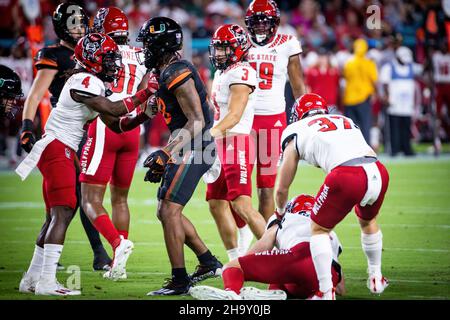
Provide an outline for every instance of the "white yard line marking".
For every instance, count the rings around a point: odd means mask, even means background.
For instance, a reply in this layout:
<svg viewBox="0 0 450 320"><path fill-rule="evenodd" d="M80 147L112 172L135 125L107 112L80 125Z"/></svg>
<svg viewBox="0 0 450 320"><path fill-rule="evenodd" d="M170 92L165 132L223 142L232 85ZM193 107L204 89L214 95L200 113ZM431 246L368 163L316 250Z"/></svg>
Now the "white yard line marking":
<svg viewBox="0 0 450 320"><path fill-rule="evenodd" d="M418 283L445 284L450 284L450 281L426 280L420 280L400 279L394 279L388 278L389 282L411 283ZM368 278L345 276L345 280L346 279L361 281L366 281L367 279Z"/></svg>

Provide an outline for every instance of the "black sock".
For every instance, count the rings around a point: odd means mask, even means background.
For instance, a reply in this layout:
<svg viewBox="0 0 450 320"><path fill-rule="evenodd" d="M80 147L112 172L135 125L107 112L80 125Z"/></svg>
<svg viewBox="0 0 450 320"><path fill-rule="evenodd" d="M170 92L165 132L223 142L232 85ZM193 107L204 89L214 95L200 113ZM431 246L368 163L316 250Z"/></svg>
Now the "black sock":
<svg viewBox="0 0 450 320"><path fill-rule="evenodd" d="M206 252L198 256L197 257L200 263L200 264L204 265L208 265L214 262L215 262L216 259L208 249Z"/></svg>
<svg viewBox="0 0 450 320"><path fill-rule="evenodd" d="M188 281L189 278L187 273L186 268L172 268L172 275L175 280L182 281Z"/></svg>

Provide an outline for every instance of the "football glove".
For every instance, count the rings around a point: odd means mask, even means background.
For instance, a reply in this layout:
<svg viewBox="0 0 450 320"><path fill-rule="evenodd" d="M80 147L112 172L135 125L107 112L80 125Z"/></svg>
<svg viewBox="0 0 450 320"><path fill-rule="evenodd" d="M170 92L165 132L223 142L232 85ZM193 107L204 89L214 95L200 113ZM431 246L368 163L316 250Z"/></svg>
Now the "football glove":
<svg viewBox="0 0 450 320"><path fill-rule="evenodd" d="M32 131L33 129L33 121L28 119L24 119L22 123L22 132L20 137L20 141L22 149L28 153L30 153L32 148L34 145L36 141Z"/></svg>
<svg viewBox="0 0 450 320"><path fill-rule="evenodd" d="M161 180L164 173L165 168L170 159L170 155L162 149L161 149L152 153L148 156L144 162L144 167L149 168L145 176L144 181L148 181L154 183L159 183Z"/></svg>
<svg viewBox="0 0 450 320"><path fill-rule="evenodd" d="M143 111L147 116L148 118L153 119L159 112L159 110L156 96L154 95L152 95L148 100L144 110Z"/></svg>
<svg viewBox="0 0 450 320"><path fill-rule="evenodd" d="M158 77L155 73L151 73L148 80L147 84L147 88L153 95L159 88Z"/></svg>

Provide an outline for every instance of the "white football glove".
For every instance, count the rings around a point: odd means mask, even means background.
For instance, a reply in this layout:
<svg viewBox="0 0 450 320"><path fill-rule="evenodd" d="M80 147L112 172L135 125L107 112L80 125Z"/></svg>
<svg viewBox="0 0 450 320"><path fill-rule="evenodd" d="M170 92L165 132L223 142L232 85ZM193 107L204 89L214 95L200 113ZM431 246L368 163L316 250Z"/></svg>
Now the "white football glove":
<svg viewBox="0 0 450 320"><path fill-rule="evenodd" d="M157 99L155 95L152 95L147 101L147 103L144 112L150 119L153 119L159 112L160 111L158 106Z"/></svg>

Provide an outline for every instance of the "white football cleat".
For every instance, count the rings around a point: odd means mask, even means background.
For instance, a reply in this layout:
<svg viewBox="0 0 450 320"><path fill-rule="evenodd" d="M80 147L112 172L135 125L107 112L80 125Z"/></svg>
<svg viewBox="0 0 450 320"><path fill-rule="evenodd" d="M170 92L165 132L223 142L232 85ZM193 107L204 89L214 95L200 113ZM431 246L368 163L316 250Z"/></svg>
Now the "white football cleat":
<svg viewBox="0 0 450 320"><path fill-rule="evenodd" d="M282 290L266 290L260 289L253 287L245 287L241 289L240 296L241 296L243 300L286 300L287 298L287 293Z"/></svg>
<svg viewBox="0 0 450 320"><path fill-rule="evenodd" d="M200 300L242 300L241 296L237 294L233 291L228 290L224 290L213 287L207 286L195 286L190 288L188 293L194 298Z"/></svg>
<svg viewBox="0 0 450 320"><path fill-rule="evenodd" d="M242 228L238 228L238 244L239 256L244 256L248 250L250 246L253 239L253 234L249 226L247 225Z"/></svg>
<svg viewBox="0 0 450 320"><path fill-rule="evenodd" d="M320 291L316 291L315 295L308 299L309 300L336 300L335 291L335 289L333 288L324 293Z"/></svg>
<svg viewBox="0 0 450 320"><path fill-rule="evenodd" d="M66 288L57 281L56 279L52 280L46 280L41 278L37 283L35 289L35 294L37 295L41 295L64 296L70 296L81 295L81 291L77 290L73 290Z"/></svg>
<svg viewBox="0 0 450 320"><path fill-rule="evenodd" d="M114 259L111 268L109 272L110 276L106 278L116 281L126 276L126 263L134 247L134 243L129 240L125 239L121 236L121 241L119 245L114 252Z"/></svg>
<svg viewBox="0 0 450 320"><path fill-rule="evenodd" d="M40 276L38 275L34 277L25 272L26 273L24 273L19 285L19 292L24 293L35 293L35 288Z"/></svg>
<svg viewBox="0 0 450 320"><path fill-rule="evenodd" d="M103 278L112 280L116 281L117 280L123 280L127 279L127 274L125 269L124 271L118 278L114 278L111 273L111 270L107 270L103 275Z"/></svg>
<svg viewBox="0 0 450 320"><path fill-rule="evenodd" d="M367 286L371 293L373 294L377 294L379 295L383 293L385 289L389 286L389 280L382 276L376 276L372 275L371 277L370 275L367 281Z"/></svg>

